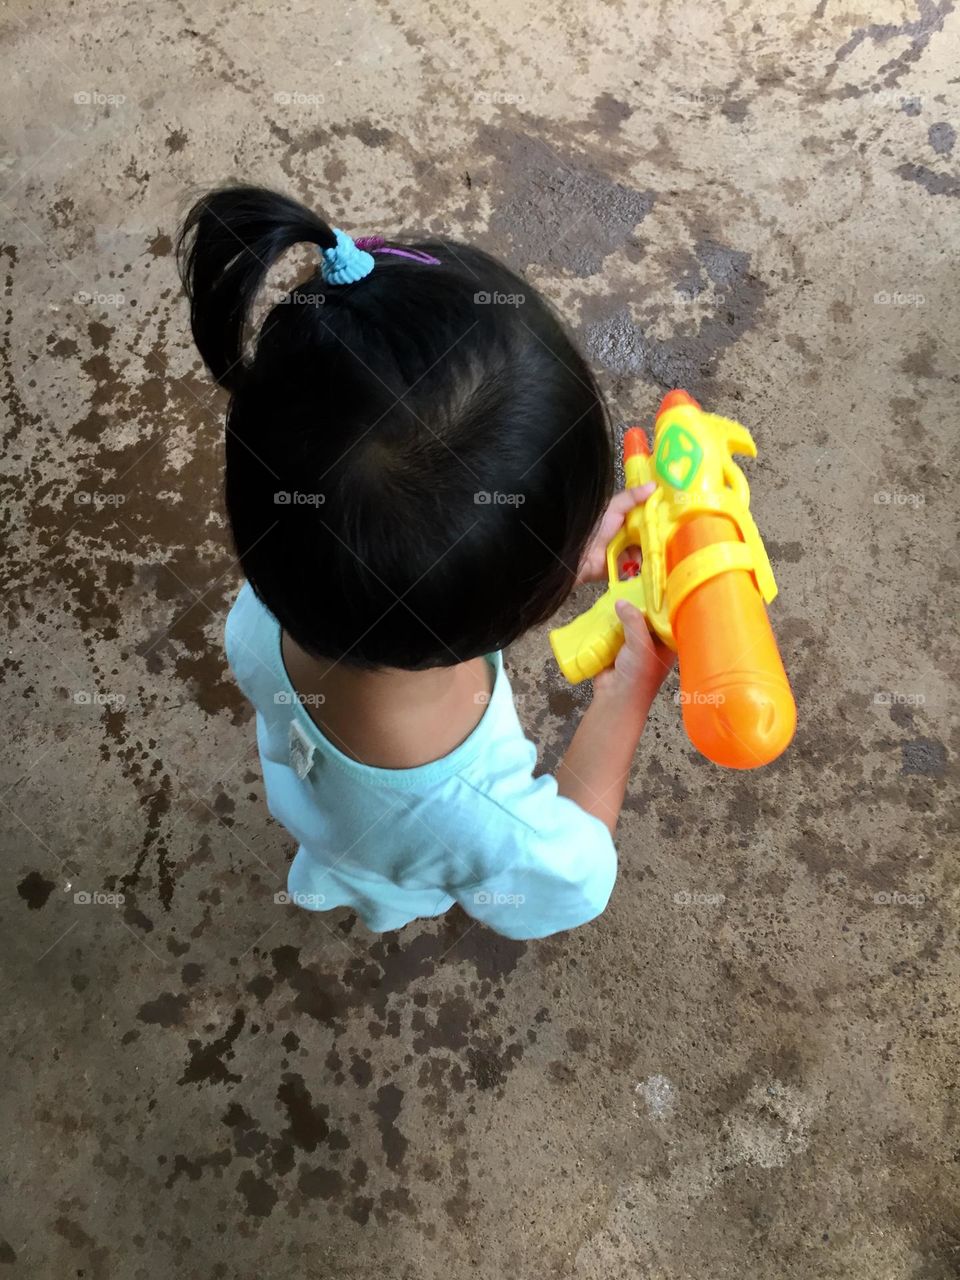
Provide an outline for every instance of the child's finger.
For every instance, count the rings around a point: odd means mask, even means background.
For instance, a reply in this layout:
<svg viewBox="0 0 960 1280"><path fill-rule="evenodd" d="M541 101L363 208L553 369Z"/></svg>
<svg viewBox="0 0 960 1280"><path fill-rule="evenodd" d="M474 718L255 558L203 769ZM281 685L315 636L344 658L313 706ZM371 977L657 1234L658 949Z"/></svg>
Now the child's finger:
<svg viewBox="0 0 960 1280"><path fill-rule="evenodd" d="M648 664L655 663L655 669L660 670L665 674L672 668L676 655L651 632L641 611L630 602L624 599L619 599L615 606L617 614L624 628L624 646L632 656Z"/></svg>
<svg viewBox="0 0 960 1280"><path fill-rule="evenodd" d="M606 546L623 523L624 518L635 506L642 505L654 492L656 485L652 482L642 486L620 491L612 499L598 525L588 548L582 557L576 580L577 584L605 577Z"/></svg>
<svg viewBox="0 0 960 1280"><path fill-rule="evenodd" d="M624 599L618 599L615 606L617 614L624 628L625 643L634 651L647 652L654 652L653 642L643 614L630 602Z"/></svg>
<svg viewBox="0 0 960 1280"><path fill-rule="evenodd" d="M607 542L620 527L626 515L636 506L641 505L649 498L656 488L654 482L643 486L623 490L617 493L610 502L600 522L597 536Z"/></svg>

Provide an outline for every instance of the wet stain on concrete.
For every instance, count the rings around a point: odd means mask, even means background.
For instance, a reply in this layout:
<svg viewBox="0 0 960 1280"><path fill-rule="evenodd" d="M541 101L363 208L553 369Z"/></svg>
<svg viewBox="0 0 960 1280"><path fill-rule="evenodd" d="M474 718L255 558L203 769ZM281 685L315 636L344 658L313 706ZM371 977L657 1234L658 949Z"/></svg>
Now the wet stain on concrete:
<svg viewBox="0 0 960 1280"><path fill-rule="evenodd" d="M929 125L928 138L931 147L939 155L951 155L956 141L956 131L949 123L942 121Z"/></svg>
<svg viewBox="0 0 960 1280"><path fill-rule="evenodd" d="M960 179L956 175L937 172L922 164L904 163L897 167L896 174L906 181L920 185L931 195L955 198L960 195Z"/></svg>
<svg viewBox="0 0 960 1280"><path fill-rule="evenodd" d="M605 257L625 245L653 207L653 191L638 191L610 178L582 156L565 154L533 135L490 127L481 130L478 143L481 153L491 155L491 173L498 185L507 183L497 199L487 235L497 251L522 269L534 264L564 268L576 276L589 276L600 270Z"/></svg>
<svg viewBox="0 0 960 1280"><path fill-rule="evenodd" d="M188 1040L190 1058L178 1082L181 1086L187 1084L210 1085L230 1082L238 1083L242 1077L230 1071L226 1064L234 1055L233 1046L244 1026L246 1019L244 1011L237 1009L228 1028L223 1035L205 1043L198 1039Z"/></svg>
<svg viewBox="0 0 960 1280"><path fill-rule="evenodd" d="M944 744L934 739L921 739L901 743L902 759L901 773L906 774L915 774L933 776L941 776L946 770L946 749Z"/></svg>
<svg viewBox="0 0 960 1280"><path fill-rule="evenodd" d="M639 376L664 388L685 387L696 396L713 373L713 365L718 354L730 346L755 325L763 305L766 286L751 270L749 255L711 240L703 240L695 247L694 258L677 284L693 296L710 283L720 295L716 305L706 305L693 333L662 339L651 336L648 327L633 320L627 306L605 319L587 324L583 334L587 349L594 360L617 374Z"/></svg>
<svg viewBox="0 0 960 1280"><path fill-rule="evenodd" d="M21 899L25 901L30 910L40 910L45 906L54 887L55 883L44 878L39 871L31 871L17 884L17 891Z"/></svg>

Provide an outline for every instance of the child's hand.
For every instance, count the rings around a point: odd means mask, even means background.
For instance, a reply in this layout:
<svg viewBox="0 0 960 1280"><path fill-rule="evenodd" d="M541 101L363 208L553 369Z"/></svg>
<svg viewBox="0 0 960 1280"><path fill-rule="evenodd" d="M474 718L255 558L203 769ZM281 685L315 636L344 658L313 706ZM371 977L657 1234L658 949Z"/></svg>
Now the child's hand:
<svg viewBox="0 0 960 1280"><path fill-rule="evenodd" d="M575 585L591 581L605 581L607 577L606 564L606 546L622 524L627 514L636 506L642 505L652 494L657 486L653 483L649 483L638 488L627 489L615 495L601 519L581 560Z"/></svg>
<svg viewBox="0 0 960 1280"><path fill-rule="evenodd" d="M621 599L616 604L617 614L623 626L625 640L613 665L597 675L594 680L594 691L606 697L611 694L620 699L638 699L648 707L674 664L676 654L651 633L641 612L628 601Z"/></svg>

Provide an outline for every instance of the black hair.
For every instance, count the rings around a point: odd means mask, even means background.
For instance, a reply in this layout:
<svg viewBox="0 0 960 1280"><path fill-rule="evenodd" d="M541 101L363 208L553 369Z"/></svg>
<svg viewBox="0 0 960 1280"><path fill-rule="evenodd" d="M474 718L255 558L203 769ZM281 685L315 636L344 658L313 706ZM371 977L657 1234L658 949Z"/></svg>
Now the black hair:
<svg viewBox="0 0 960 1280"><path fill-rule="evenodd" d="M186 215L176 247L196 345L213 378L230 393L226 440L226 507L240 564L257 595L304 651L359 667L420 669L462 662L504 646L552 614L573 587L579 557L613 490L612 444L604 403L593 376L551 308L528 283L487 253L452 241L389 242L439 258L438 266L380 253L369 276L351 285L327 285L318 269L271 308L246 356L250 314L268 271L286 250L305 241L323 250L336 244L330 225L298 202L260 187L232 186L205 194Z"/></svg>

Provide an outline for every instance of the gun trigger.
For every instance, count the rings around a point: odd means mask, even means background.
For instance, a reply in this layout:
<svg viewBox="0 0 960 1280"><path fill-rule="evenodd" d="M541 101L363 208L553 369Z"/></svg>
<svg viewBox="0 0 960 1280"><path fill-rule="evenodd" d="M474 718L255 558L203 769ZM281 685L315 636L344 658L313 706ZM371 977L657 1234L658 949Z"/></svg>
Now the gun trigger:
<svg viewBox="0 0 960 1280"><path fill-rule="evenodd" d="M608 543L606 557L609 584L613 585L619 581L619 572L617 562L620 553L628 544L628 531L624 525Z"/></svg>

